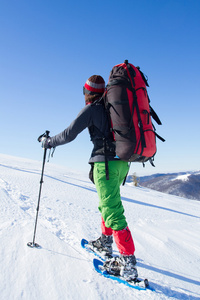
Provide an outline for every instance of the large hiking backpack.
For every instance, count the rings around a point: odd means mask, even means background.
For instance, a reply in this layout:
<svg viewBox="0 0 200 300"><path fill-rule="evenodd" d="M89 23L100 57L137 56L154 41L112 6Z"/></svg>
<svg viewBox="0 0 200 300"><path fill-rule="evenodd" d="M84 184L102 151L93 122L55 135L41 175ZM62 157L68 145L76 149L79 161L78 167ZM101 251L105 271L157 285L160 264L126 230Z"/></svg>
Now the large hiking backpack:
<svg viewBox="0 0 200 300"><path fill-rule="evenodd" d="M161 122L156 113L149 104L150 101L147 92L147 86L149 86L146 78L139 68L132 65L126 59L124 63L114 66L110 74L109 80L104 98L105 105L110 117L112 131L116 145L116 155L122 160L130 162L141 162L143 163L149 160L153 166L153 161L156 150L156 135L163 141L165 140L156 134L155 128L152 124L151 115L160 126Z"/></svg>

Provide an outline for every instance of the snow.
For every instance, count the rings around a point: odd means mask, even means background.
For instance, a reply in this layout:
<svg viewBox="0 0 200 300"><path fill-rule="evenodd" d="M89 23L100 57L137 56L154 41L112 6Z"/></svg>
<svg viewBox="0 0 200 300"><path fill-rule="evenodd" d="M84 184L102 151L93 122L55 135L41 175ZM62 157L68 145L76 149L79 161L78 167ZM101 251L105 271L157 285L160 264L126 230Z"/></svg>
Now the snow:
<svg viewBox="0 0 200 300"><path fill-rule="evenodd" d="M172 179L172 181L179 180L183 181L187 181L190 179L188 177L192 174L183 174L185 175L180 175L175 178Z"/></svg>
<svg viewBox="0 0 200 300"><path fill-rule="evenodd" d="M45 164L45 168L36 236L36 242L42 247L38 249L27 247L27 241L32 243L41 173L42 162L13 157L0 154L0 236L1 240L0 253L0 299L13 300L21 299L32 300L99 299L151 299L200 299L200 202L158 192L142 187L137 188L132 185L126 185L121 188L122 198L126 216L135 242L139 276L148 278L152 286L157 291L138 291L103 277L94 270L92 264L93 256L80 247L81 238L92 239L99 237L100 233L100 214L98 210L98 198L95 188L86 175L77 173L60 166L56 166L51 162ZM117 253L116 245L113 252Z"/></svg>

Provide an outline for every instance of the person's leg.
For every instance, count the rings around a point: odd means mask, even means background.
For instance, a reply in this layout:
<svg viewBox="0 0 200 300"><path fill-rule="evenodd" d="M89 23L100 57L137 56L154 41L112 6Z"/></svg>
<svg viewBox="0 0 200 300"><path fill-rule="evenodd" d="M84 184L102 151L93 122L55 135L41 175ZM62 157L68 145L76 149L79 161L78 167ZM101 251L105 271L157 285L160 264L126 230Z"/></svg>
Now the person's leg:
<svg viewBox="0 0 200 300"><path fill-rule="evenodd" d="M122 230L117 231L113 231L113 236L118 249L121 255L127 256L134 255L135 249L135 248L132 236L130 231L128 227L127 227Z"/></svg>
<svg viewBox="0 0 200 300"><path fill-rule="evenodd" d="M128 163L121 161L111 161L108 163L109 169L109 180L106 180L105 169L105 163L95 163L94 168L94 181L96 186L100 201L99 202L99 209L102 215L102 222L101 226L103 234L107 235L111 235L113 233L114 238L120 254L129 256L134 254L135 248L131 233L127 225L126 219L124 215L124 210L121 199L120 192L120 186L124 179L128 171Z"/></svg>
<svg viewBox="0 0 200 300"><path fill-rule="evenodd" d="M113 232L112 228L108 228L105 226L105 222L102 216L101 218L101 228L102 234L103 234L107 236L111 236L113 233Z"/></svg>
<svg viewBox="0 0 200 300"><path fill-rule="evenodd" d="M135 248L131 233L127 225L126 219L124 215L124 210L121 199L120 192L120 186L124 179L128 171L128 164L122 161L113 161L108 163L109 171L109 180L106 180L105 167L105 163L95 163L94 168L94 180L97 190L99 198L99 209L102 215L102 232L111 234L111 228L118 249L121 255L120 257L114 257L105 261L104 266L107 271L115 275L120 275L128 278L129 279L135 279L138 275L136 267L136 259L134 255Z"/></svg>
<svg viewBox="0 0 200 300"><path fill-rule="evenodd" d="M107 228L112 228L112 230L121 230L127 227L127 223L124 214L124 209L121 201L120 192L120 185L122 182L128 171L128 163L121 161L108 161L109 175L109 180L106 180L105 167L105 162L94 163L94 180L97 191L99 198L99 207L98 207Z"/></svg>

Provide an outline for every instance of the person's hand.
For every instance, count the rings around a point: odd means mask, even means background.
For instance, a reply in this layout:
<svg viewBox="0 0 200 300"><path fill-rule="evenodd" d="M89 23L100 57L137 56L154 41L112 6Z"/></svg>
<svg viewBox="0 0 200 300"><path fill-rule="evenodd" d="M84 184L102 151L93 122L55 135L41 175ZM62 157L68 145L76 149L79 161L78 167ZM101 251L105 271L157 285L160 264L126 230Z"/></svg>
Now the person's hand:
<svg viewBox="0 0 200 300"><path fill-rule="evenodd" d="M51 138L50 137L46 137L44 135L40 140L42 149L43 148L50 149L53 147L49 145L49 144L51 140Z"/></svg>

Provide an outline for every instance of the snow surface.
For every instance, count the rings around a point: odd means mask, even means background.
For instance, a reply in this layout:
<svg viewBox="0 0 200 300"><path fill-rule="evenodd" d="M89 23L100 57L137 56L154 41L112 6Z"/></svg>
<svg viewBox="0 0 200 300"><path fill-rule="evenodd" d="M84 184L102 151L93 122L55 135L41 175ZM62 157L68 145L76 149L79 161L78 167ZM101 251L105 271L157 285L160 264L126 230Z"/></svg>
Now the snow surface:
<svg viewBox="0 0 200 300"><path fill-rule="evenodd" d="M185 175L180 175L175 178L172 179L172 181L178 180L187 181L190 179L188 177L192 174L183 174Z"/></svg>
<svg viewBox="0 0 200 300"><path fill-rule="evenodd" d="M165 194L144 188L127 185L121 188L121 192L126 215L135 242L139 276L148 278L152 286L157 291L138 291L103 277L94 270L92 264L93 256L80 247L81 238L92 239L100 236L100 215L97 208L98 204L98 197L94 186L86 176L52 164L52 162L46 163L36 235L36 242L41 245L40 249L27 247L27 242L32 242L41 173L42 162L12 157L0 154L0 236L1 240L0 253L0 299L7 300L14 300L23 299L27 300L104 299L153 299L200 299L200 202ZM116 245L113 252L117 253Z"/></svg>

